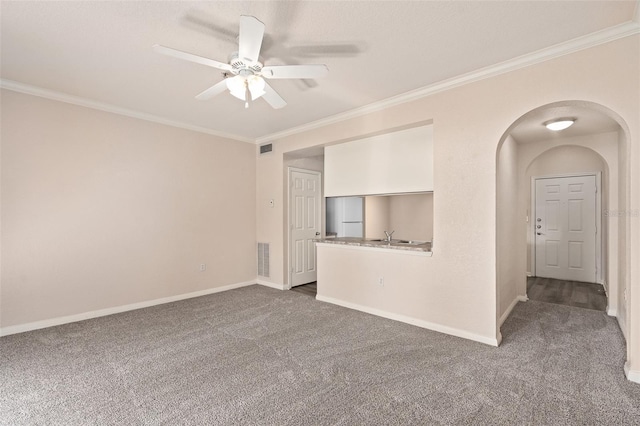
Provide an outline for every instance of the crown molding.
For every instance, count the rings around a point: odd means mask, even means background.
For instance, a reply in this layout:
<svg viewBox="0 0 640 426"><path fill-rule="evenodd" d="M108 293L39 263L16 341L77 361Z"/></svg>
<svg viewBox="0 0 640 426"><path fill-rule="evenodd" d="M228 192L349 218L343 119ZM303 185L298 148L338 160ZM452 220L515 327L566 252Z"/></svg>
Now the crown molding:
<svg viewBox="0 0 640 426"><path fill-rule="evenodd" d="M637 1L633 20L628 22L593 33L496 64L379 101L341 113L254 139L226 133L125 108L34 86L12 80L0 79L0 88L103 111L206 134L253 144L261 144L372 113L458 87L506 73L572 53L640 33L640 0Z"/></svg>
<svg viewBox="0 0 640 426"><path fill-rule="evenodd" d="M157 116L104 103L81 97L71 95L11 80L4 79L0 79L0 88L53 100L98 110L138 119L183 129L248 143L255 144L255 140L221 132L198 126L172 120Z"/></svg>
<svg viewBox="0 0 640 426"><path fill-rule="evenodd" d="M375 112L461 86L503 74L569 54L640 33L640 22L630 21L625 23L577 38L496 64L452 78L445 80L361 107L286 130L257 138L256 143L260 144L354 118ZM636 8L636 19L638 16L640 6L640 0Z"/></svg>

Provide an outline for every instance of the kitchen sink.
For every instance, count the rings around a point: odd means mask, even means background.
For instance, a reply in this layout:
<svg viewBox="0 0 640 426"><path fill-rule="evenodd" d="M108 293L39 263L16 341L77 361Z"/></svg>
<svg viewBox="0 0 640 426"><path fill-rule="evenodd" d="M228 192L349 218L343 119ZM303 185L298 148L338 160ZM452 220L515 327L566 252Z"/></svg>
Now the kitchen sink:
<svg viewBox="0 0 640 426"><path fill-rule="evenodd" d="M426 242L424 241L406 240L400 240L396 243L400 244L413 245L419 245L426 244Z"/></svg>
<svg viewBox="0 0 640 426"><path fill-rule="evenodd" d="M426 244L426 242L424 241L408 240L395 240L395 239L390 242L391 244L410 245L419 245ZM389 241L385 239L370 239L366 241L373 242L380 242L389 243Z"/></svg>

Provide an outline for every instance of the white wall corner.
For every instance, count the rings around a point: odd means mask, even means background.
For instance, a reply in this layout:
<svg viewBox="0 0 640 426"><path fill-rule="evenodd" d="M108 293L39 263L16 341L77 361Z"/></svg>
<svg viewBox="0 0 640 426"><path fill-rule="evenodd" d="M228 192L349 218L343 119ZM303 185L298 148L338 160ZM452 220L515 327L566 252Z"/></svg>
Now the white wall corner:
<svg viewBox="0 0 640 426"><path fill-rule="evenodd" d="M624 366L624 371L626 376L628 380L640 384L640 371L635 370L631 370L627 361Z"/></svg>
<svg viewBox="0 0 640 426"><path fill-rule="evenodd" d="M613 317L617 317L617 310L613 308L608 308L607 313L607 315Z"/></svg>
<svg viewBox="0 0 640 426"><path fill-rule="evenodd" d="M61 325L120 313L149 307L212 294L256 284L254 280L251 281L242 282L219 287L162 298L109 308L72 315L60 317L28 323L0 328L0 336L4 336L36 330Z"/></svg>
<svg viewBox="0 0 640 426"><path fill-rule="evenodd" d="M276 289L281 290L285 290L287 289L285 285L286 284L280 284L267 281L259 279L256 280L257 284Z"/></svg>

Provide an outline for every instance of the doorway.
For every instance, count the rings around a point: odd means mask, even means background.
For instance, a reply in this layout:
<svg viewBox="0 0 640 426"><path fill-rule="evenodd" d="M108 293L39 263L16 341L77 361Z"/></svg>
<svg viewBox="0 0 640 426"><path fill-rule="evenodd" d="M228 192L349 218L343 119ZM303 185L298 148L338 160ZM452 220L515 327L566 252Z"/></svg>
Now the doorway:
<svg viewBox="0 0 640 426"><path fill-rule="evenodd" d="M599 186L601 176L594 174L583 175L537 177L533 179L532 194L534 198L533 203L532 239L535 248L531 252L533 258L531 262L534 276L539 277L588 283L600 282L601 261L601 219L599 213L601 204Z"/></svg>
<svg viewBox="0 0 640 426"><path fill-rule="evenodd" d="M289 288L313 282L317 279L315 239L321 237L322 209L321 172L290 167L288 171L289 179L289 252L290 256L289 263Z"/></svg>
<svg viewBox="0 0 640 426"><path fill-rule="evenodd" d="M567 100L541 106L527 112L509 125L499 142L496 153L496 322L499 329L516 304L528 301L528 290L533 290L532 286L551 288L555 293L552 298L564 291L556 282L532 282L528 277L539 274L534 262L536 218L533 177L556 177L595 174L602 179L601 188L596 193L601 202L596 213L601 215L601 243L596 242L596 249L601 251L596 279L601 282L606 293L606 313L616 318L625 339L630 337L629 321L632 307L629 296L630 257L629 219L621 220L609 212L630 211L629 187L630 177L630 134L628 126L620 115L604 106L589 101ZM575 124L559 133L549 133L544 123L559 117L573 117ZM581 298L582 288L572 289L571 299ZM627 361L631 353L627 345ZM497 338L502 338L498 330Z"/></svg>

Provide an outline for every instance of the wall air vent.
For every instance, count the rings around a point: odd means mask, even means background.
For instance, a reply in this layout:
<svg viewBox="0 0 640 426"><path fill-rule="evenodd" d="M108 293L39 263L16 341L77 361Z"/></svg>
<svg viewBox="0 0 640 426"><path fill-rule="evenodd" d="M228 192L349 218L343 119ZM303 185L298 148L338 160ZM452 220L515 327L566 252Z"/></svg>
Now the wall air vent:
<svg viewBox="0 0 640 426"><path fill-rule="evenodd" d="M269 267L270 263L269 250L269 243L260 243L260 241L257 245L257 275L263 277L269 277L270 272Z"/></svg>
<svg viewBox="0 0 640 426"><path fill-rule="evenodd" d="M272 152L272 143L270 143L266 144L260 145L260 155Z"/></svg>

